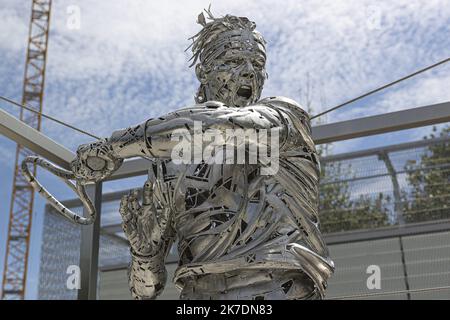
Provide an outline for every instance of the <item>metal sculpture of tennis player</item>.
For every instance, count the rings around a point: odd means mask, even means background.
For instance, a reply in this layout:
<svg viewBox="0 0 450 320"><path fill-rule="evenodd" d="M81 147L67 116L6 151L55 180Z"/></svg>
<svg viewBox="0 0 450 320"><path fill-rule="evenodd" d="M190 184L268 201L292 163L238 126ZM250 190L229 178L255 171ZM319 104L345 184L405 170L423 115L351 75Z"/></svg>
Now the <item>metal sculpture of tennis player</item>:
<svg viewBox="0 0 450 320"><path fill-rule="evenodd" d="M178 240L179 264L173 280L181 292L180 299L320 299L324 297L327 280L335 269L319 229L318 206L318 190L320 167L307 114L295 101L282 97L259 98L267 75L265 69L266 57L265 40L255 29L255 23L246 18L229 15L218 18L206 10L208 20L200 13L198 21L204 28L192 38L193 65L200 84L195 100L195 105L114 133L110 138L80 146L71 167L77 181L100 181L118 169L125 158L140 156L151 160L152 164L139 201L137 190L122 199L120 206L124 232L130 242L132 259L129 271L129 283L132 295L135 299L154 299L163 291L166 281L165 259L174 241ZM247 157L256 148L271 147L270 155L277 155L278 166L272 174L261 174L270 164L266 161L235 163L215 161L221 152L211 153L214 157L191 163L174 162L174 149L180 141L173 138L173 133L182 130L195 134L194 126L200 122L202 132L213 130L224 133L228 130L241 129L278 132L280 136L276 147L259 138L249 139L245 149ZM226 140L215 145L224 146L231 142ZM194 142L204 147L204 143L193 138Z"/></svg>

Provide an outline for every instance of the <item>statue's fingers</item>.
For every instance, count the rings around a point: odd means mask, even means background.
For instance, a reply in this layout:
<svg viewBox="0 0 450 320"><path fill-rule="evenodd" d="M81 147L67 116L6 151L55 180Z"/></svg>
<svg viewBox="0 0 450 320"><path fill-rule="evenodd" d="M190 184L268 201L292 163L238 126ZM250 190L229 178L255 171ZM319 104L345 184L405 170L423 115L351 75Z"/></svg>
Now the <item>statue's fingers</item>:
<svg viewBox="0 0 450 320"><path fill-rule="evenodd" d="M149 220L151 218L154 222L157 213L155 205L155 203L153 195L153 189L152 182L148 179L145 185L144 184L143 193L143 197L142 218Z"/></svg>
<svg viewBox="0 0 450 320"><path fill-rule="evenodd" d="M143 229L143 234L146 240L146 242L149 242L153 233L154 233L154 222L153 222L151 217L145 221L142 222L143 226L142 231Z"/></svg>
<svg viewBox="0 0 450 320"><path fill-rule="evenodd" d="M129 198L128 204L129 210L130 210L138 215L141 207L137 198L138 194L138 192L135 188L134 190L130 191L129 195L128 199Z"/></svg>
<svg viewBox="0 0 450 320"><path fill-rule="evenodd" d="M122 222L122 228L126 236L129 240L139 237L139 236L136 223L133 219L130 219L130 220L126 222Z"/></svg>
<svg viewBox="0 0 450 320"><path fill-rule="evenodd" d="M139 192L140 191L136 188L131 190L130 189L129 195L132 197L137 199Z"/></svg>
<svg viewBox="0 0 450 320"><path fill-rule="evenodd" d="M145 183L143 187L143 199L142 203L144 206L149 205L153 203L153 189L152 182L149 178Z"/></svg>
<svg viewBox="0 0 450 320"><path fill-rule="evenodd" d="M156 216L156 208L155 208L153 203L151 203L151 204L143 206L141 210L141 214L140 217L143 221L147 221L146 220L150 221L151 216L152 217ZM151 218L153 219L155 218Z"/></svg>
<svg viewBox="0 0 450 320"><path fill-rule="evenodd" d="M121 214L123 221L126 221L130 220L131 216L131 214L128 209L128 204L129 200L127 195L124 195L121 199L119 209L119 213Z"/></svg>
<svg viewBox="0 0 450 320"><path fill-rule="evenodd" d="M155 229L158 229L158 225L156 219L155 214L149 211L146 214L140 217L140 221L142 229L143 235L145 235L145 239L149 239L151 234L155 232Z"/></svg>

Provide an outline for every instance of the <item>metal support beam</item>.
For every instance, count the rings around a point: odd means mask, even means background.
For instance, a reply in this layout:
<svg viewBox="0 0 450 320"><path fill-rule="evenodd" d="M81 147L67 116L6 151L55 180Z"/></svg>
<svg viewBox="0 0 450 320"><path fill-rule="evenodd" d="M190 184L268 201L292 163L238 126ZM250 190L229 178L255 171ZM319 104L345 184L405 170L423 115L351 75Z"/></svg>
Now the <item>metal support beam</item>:
<svg viewBox="0 0 450 320"><path fill-rule="evenodd" d="M355 242L374 240L398 237L415 235L450 231L450 219L445 219L443 220L439 220L415 223L409 223L402 226L389 226L380 228L359 230L324 234L324 241L329 245L348 243Z"/></svg>
<svg viewBox="0 0 450 320"><path fill-rule="evenodd" d="M78 300L97 300L97 287L98 267L99 251L100 229L102 195L102 183L97 183L99 184L86 186L88 196L90 197L97 212L97 217L94 223L90 225L81 227L80 265L81 275L81 287L78 292ZM86 209L83 210L85 217L88 213Z"/></svg>
<svg viewBox="0 0 450 320"><path fill-rule="evenodd" d="M394 205L394 209L396 216L396 222L400 225L398 226L403 226L405 223L403 215L403 210L402 206L403 202L402 203L400 188L396 172L391 160L387 152L384 151L379 153L379 159L383 161L389 174L391 178L393 189L393 194L395 203Z"/></svg>
<svg viewBox="0 0 450 320"><path fill-rule="evenodd" d="M416 141L379 147L349 152L337 154L321 157L321 163L340 161L350 159L359 158L376 155L380 152L385 152L389 153L412 149L427 147L433 145L450 142L450 136L446 137L441 137L430 139L424 139Z"/></svg>
<svg viewBox="0 0 450 320"><path fill-rule="evenodd" d="M450 122L450 102L443 103L410 109L373 116L361 118L313 127L312 131L314 140L316 144L320 144L362 137L396 131L426 126L441 123Z"/></svg>
<svg viewBox="0 0 450 320"><path fill-rule="evenodd" d="M12 139L20 145L26 148L60 166L66 169L69 169L69 163L75 158L75 154L69 150L23 122L1 109L0 110L0 133L8 138Z"/></svg>

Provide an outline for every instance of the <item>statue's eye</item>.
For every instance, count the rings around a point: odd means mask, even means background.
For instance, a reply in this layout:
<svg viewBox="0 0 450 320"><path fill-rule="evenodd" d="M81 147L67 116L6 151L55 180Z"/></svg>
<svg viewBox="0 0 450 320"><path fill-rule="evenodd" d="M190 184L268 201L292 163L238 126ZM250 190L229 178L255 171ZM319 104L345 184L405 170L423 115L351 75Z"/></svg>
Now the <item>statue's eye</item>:
<svg viewBox="0 0 450 320"><path fill-rule="evenodd" d="M254 60L253 63L254 67L257 68L261 69L264 68L265 62L262 60Z"/></svg>

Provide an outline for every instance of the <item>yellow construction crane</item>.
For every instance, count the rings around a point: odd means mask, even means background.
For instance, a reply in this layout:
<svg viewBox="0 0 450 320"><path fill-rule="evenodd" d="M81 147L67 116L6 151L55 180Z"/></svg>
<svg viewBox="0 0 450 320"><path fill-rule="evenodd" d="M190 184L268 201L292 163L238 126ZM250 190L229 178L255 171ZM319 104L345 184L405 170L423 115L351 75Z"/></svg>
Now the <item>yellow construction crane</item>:
<svg viewBox="0 0 450 320"><path fill-rule="evenodd" d="M13 183L6 253L2 287L2 299L24 299L27 276L27 268L29 252L31 224L33 208L34 192L21 173L20 164L25 157L32 155L30 151L18 145L16 151L15 165ZM48 46L49 26L52 0L32 0L32 6L24 78L22 98L22 104L27 105L37 111L42 112L47 50ZM21 108L20 120L37 130L41 129L41 115L34 113ZM36 167L32 170L35 174Z"/></svg>

